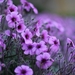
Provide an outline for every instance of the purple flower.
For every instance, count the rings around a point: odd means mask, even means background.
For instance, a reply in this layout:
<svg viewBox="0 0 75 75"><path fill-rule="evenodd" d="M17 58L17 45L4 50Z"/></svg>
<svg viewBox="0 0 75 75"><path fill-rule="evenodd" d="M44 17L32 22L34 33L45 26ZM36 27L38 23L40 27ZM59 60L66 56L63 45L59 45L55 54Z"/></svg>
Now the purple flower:
<svg viewBox="0 0 75 75"><path fill-rule="evenodd" d="M25 23L19 22L16 27L16 29L18 33L22 33L25 29L26 28L24 24Z"/></svg>
<svg viewBox="0 0 75 75"><path fill-rule="evenodd" d="M23 44L22 50L23 49L24 50L24 54L29 55L27 54L34 55L35 50L34 43L30 43L32 44Z"/></svg>
<svg viewBox="0 0 75 75"><path fill-rule="evenodd" d="M50 56L50 54L48 53L44 53L39 55L36 57L37 62L36 60L36 64L39 68L43 69L47 69L51 66L54 61Z"/></svg>
<svg viewBox="0 0 75 75"><path fill-rule="evenodd" d="M61 24L54 21L51 21L47 23L46 28L49 34L51 35L55 35L58 36L61 35L62 32L64 32L64 29ZM57 35L56 34L57 34Z"/></svg>
<svg viewBox="0 0 75 75"><path fill-rule="evenodd" d="M43 30L41 34L42 41L43 40L46 42L48 42L48 36L49 36L47 31L45 30Z"/></svg>
<svg viewBox="0 0 75 75"><path fill-rule="evenodd" d="M47 50L47 46L46 46L44 41L40 41L39 43L35 43L35 54L38 55L41 53L48 51Z"/></svg>
<svg viewBox="0 0 75 75"><path fill-rule="evenodd" d="M11 4L7 9L7 13L16 12L18 11L18 8L13 4Z"/></svg>
<svg viewBox="0 0 75 75"><path fill-rule="evenodd" d="M39 37L40 35L40 31L38 27L39 26L35 26L32 31L33 35L35 35Z"/></svg>
<svg viewBox="0 0 75 75"><path fill-rule="evenodd" d="M25 32L22 32L21 35L25 41L26 44L32 43L32 39L30 38L32 38L32 34L29 29L26 29Z"/></svg>
<svg viewBox="0 0 75 75"><path fill-rule="evenodd" d="M64 32L64 28L63 27L59 22L53 21L53 26L57 28L60 32Z"/></svg>
<svg viewBox="0 0 75 75"><path fill-rule="evenodd" d="M50 48L52 51L57 52L58 48L59 50L59 44L60 46L59 40L54 36L50 36L49 41L50 46L51 44Z"/></svg>
<svg viewBox="0 0 75 75"><path fill-rule="evenodd" d="M15 25L19 20L20 22L20 17L18 13L16 12L12 12L12 13L7 15L6 18L6 19L8 22L8 26L12 28L16 26Z"/></svg>
<svg viewBox="0 0 75 75"><path fill-rule="evenodd" d="M4 0L0 0L0 4L4 2Z"/></svg>
<svg viewBox="0 0 75 75"><path fill-rule="evenodd" d="M47 29L49 35L56 35L58 29L56 27L53 23L53 21L52 21L48 22L48 24L46 25L46 29Z"/></svg>
<svg viewBox="0 0 75 75"><path fill-rule="evenodd" d="M40 32L41 24L39 19L34 25L34 27L32 31L32 33L39 37L40 36Z"/></svg>
<svg viewBox="0 0 75 75"><path fill-rule="evenodd" d="M29 12L31 8L30 3L25 0L21 0L21 2L23 6L23 8L27 10Z"/></svg>
<svg viewBox="0 0 75 75"><path fill-rule="evenodd" d="M26 0L20 0L20 1L22 4L24 9L26 9L29 13L30 9L32 9L35 14L38 14L38 10L34 7L34 5Z"/></svg>
<svg viewBox="0 0 75 75"><path fill-rule="evenodd" d="M49 22L46 26L47 31L50 32L51 31L52 23L53 22Z"/></svg>
<svg viewBox="0 0 75 75"><path fill-rule="evenodd" d="M21 66L16 67L14 71L16 74L17 75L33 75L33 71L30 67L25 65L21 65Z"/></svg>
<svg viewBox="0 0 75 75"><path fill-rule="evenodd" d="M61 26L59 24L59 23L56 22L52 20L51 20L49 21L48 22L46 28L51 27L57 27L55 28L59 29L59 26L60 26L61 29Z"/></svg>
<svg viewBox="0 0 75 75"><path fill-rule="evenodd" d="M54 45L59 45L59 40L54 36L49 36L49 44Z"/></svg>

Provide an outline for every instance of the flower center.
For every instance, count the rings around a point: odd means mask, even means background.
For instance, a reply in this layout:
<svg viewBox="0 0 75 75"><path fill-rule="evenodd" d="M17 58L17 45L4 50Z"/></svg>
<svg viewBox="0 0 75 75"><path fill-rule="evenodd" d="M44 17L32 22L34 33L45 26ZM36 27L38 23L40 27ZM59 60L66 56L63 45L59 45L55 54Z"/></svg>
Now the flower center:
<svg viewBox="0 0 75 75"><path fill-rule="evenodd" d="M59 43L55 40L54 43L56 45Z"/></svg>
<svg viewBox="0 0 75 75"><path fill-rule="evenodd" d="M15 16L14 18L13 16L11 20L13 21L11 22L13 22L17 21L16 20Z"/></svg>
<svg viewBox="0 0 75 75"><path fill-rule="evenodd" d="M18 29L21 29L21 25L20 26L19 24Z"/></svg>
<svg viewBox="0 0 75 75"><path fill-rule="evenodd" d="M26 70L21 70L21 74L26 74Z"/></svg>
<svg viewBox="0 0 75 75"><path fill-rule="evenodd" d="M10 11L13 12L15 10L12 8L10 8Z"/></svg>
<svg viewBox="0 0 75 75"><path fill-rule="evenodd" d="M46 59L42 59L41 63L46 63L47 60Z"/></svg>
<svg viewBox="0 0 75 75"><path fill-rule="evenodd" d="M37 46L38 49L42 47L41 46L39 43Z"/></svg>
<svg viewBox="0 0 75 75"><path fill-rule="evenodd" d="M28 48L29 50L33 48L33 46L32 45L28 45Z"/></svg>
<svg viewBox="0 0 75 75"><path fill-rule="evenodd" d="M27 34L25 35L26 39L29 39L29 35Z"/></svg>

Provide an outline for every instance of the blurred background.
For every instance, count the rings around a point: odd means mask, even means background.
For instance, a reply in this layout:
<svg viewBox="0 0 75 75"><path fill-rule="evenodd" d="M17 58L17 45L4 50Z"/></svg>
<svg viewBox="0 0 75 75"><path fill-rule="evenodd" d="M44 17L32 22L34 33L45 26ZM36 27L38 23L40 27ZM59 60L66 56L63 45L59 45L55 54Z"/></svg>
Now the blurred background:
<svg viewBox="0 0 75 75"><path fill-rule="evenodd" d="M39 11L40 12L44 12L55 13L61 15L71 16L75 16L75 0L29 0L27 1L32 2ZM13 0L16 5L21 3L19 1L19 0Z"/></svg>

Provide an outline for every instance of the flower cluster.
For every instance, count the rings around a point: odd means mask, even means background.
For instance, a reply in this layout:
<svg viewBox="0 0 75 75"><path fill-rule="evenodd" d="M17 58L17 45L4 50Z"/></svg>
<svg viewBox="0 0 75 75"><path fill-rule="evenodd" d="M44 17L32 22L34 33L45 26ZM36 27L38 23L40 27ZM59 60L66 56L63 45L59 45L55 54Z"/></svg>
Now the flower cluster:
<svg viewBox="0 0 75 75"><path fill-rule="evenodd" d="M74 70L72 70L72 74L74 75L75 74L75 54L75 46L72 40L66 35L64 26L59 22L51 18L45 17L47 16L39 15L37 10L32 3L31 3L26 0L20 0L21 4L18 6L14 5L12 0L1 0L0 3L1 4L4 6L5 6L0 14L1 14L0 17L0 74L3 75L47 75L48 72L48 75L64 75L69 75L69 72L67 72L68 70L69 69L74 69ZM54 74L53 69L55 70L55 74ZM62 72L65 71L67 71L66 72ZM29 12L30 14L27 13ZM1 6L0 8L2 8ZM68 68L67 70L67 66ZM33 13L35 14L32 14ZM66 38L63 38L64 37Z"/></svg>

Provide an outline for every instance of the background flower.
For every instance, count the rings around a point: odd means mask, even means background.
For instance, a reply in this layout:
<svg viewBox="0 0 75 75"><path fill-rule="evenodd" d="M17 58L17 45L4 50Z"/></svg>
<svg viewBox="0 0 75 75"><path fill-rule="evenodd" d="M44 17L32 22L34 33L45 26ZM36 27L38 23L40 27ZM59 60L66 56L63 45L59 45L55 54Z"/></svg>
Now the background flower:
<svg viewBox="0 0 75 75"><path fill-rule="evenodd" d="M52 64L54 60L50 57L50 54L46 53L45 53L38 55L36 58L37 62L36 60L36 63L39 68L45 69L48 69Z"/></svg>
<svg viewBox="0 0 75 75"><path fill-rule="evenodd" d="M32 38L32 34L29 29L26 29L25 31L21 33L21 34L24 39L26 44L31 43L32 43L32 39L30 38Z"/></svg>

